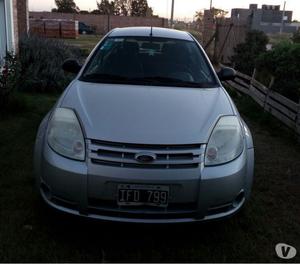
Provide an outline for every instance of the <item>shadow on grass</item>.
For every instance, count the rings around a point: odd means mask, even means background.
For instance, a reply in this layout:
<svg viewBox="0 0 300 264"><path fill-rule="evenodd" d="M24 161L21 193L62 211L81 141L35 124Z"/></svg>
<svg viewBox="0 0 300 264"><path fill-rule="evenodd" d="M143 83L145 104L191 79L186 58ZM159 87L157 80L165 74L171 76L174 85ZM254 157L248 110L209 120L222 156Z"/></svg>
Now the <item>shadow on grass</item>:
<svg viewBox="0 0 300 264"><path fill-rule="evenodd" d="M39 223L44 222L46 226L45 231L49 237L56 240L56 244L67 245L82 252L79 260L84 261L134 262L162 262L221 261L240 259L247 252L241 248L240 256L236 251L233 255L232 245L237 246L236 242L244 237L239 231L245 232L248 228L248 223L243 210L233 218L220 221L216 221L203 223L175 224L164 225L160 224L144 224L116 223L94 220L81 217L76 217L58 212L39 201L36 205L40 214Z"/></svg>

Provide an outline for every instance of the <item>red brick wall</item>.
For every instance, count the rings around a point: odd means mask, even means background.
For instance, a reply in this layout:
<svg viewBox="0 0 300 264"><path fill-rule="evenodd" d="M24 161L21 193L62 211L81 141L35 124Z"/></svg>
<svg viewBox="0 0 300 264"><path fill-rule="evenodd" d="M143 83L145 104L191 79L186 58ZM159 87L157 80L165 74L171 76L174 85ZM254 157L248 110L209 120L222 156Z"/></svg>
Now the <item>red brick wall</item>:
<svg viewBox="0 0 300 264"><path fill-rule="evenodd" d="M17 0L17 4L18 20L18 28L19 36L21 36L25 34L27 34L29 25L28 16L29 18L28 9L28 0Z"/></svg>
<svg viewBox="0 0 300 264"><path fill-rule="evenodd" d="M14 0L12 1L13 5L13 15L14 31L15 47L15 51L18 52L19 42L18 25L18 19L17 4L17 0Z"/></svg>
<svg viewBox="0 0 300 264"><path fill-rule="evenodd" d="M209 10L205 10L204 15L203 40L203 47L211 40L215 33L217 33L215 37L209 46L205 49L211 59L212 57L217 61L224 63L230 63L230 58L234 53L234 48L240 43L244 42L247 30L246 24L240 25L234 24L234 21L230 18L220 18L214 19L212 12Z"/></svg>
<svg viewBox="0 0 300 264"><path fill-rule="evenodd" d="M78 21L71 20L49 19L30 19L30 34L52 38L66 38L75 39L77 38L79 34L78 27Z"/></svg>
<svg viewBox="0 0 300 264"><path fill-rule="evenodd" d="M247 24L233 24L232 20L229 18L225 19L219 19L218 22L218 37L216 41L215 47L216 47L215 51L218 58L221 62L226 63L230 63L230 57L234 55L234 48L239 44L244 42L246 37L247 29Z"/></svg>
<svg viewBox="0 0 300 264"><path fill-rule="evenodd" d="M22 35L28 32L28 27L29 23L28 18L28 0L12 0L13 6L13 15L14 31L15 47L15 51L18 52L19 46L19 40Z"/></svg>
<svg viewBox="0 0 300 264"><path fill-rule="evenodd" d="M203 46L205 47L209 42L215 33L216 29L216 24L214 19L213 14L210 10L205 10L204 12L203 31ZM206 51L208 54L210 58L212 58L214 50L214 40L206 49Z"/></svg>
<svg viewBox="0 0 300 264"><path fill-rule="evenodd" d="M102 34L107 33L108 29L112 29L117 27L140 26L150 26L163 27L167 27L167 20L163 18L151 17L134 17L116 16L112 16L108 19L108 15L78 14L59 13L45 12L30 12L30 18L39 19L71 19L86 23L88 25L95 27L97 34ZM110 21L110 25L108 28L108 21Z"/></svg>

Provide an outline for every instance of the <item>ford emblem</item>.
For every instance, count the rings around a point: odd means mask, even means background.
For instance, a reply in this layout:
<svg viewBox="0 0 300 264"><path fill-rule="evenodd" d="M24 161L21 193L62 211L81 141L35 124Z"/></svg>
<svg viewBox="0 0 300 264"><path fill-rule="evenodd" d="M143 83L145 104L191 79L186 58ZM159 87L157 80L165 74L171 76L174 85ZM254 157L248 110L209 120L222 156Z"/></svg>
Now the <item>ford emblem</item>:
<svg viewBox="0 0 300 264"><path fill-rule="evenodd" d="M137 153L135 156L135 160L139 161L137 162L145 163L149 163L154 161L155 159L156 161L156 154L152 153Z"/></svg>

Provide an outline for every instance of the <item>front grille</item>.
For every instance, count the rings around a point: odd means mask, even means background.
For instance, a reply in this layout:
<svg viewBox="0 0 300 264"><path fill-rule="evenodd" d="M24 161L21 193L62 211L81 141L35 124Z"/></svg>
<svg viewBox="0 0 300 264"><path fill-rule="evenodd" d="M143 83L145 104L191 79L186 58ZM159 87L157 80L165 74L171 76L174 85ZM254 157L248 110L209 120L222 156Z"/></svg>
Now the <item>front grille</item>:
<svg viewBox="0 0 300 264"><path fill-rule="evenodd" d="M202 161L204 150L204 146L200 144L174 145L154 145L123 143L110 142L97 140L88 140L89 156L92 163L107 166L131 168L167 169L193 168L197 168ZM140 162L135 159L137 153L148 153L155 154L156 158L153 162Z"/></svg>

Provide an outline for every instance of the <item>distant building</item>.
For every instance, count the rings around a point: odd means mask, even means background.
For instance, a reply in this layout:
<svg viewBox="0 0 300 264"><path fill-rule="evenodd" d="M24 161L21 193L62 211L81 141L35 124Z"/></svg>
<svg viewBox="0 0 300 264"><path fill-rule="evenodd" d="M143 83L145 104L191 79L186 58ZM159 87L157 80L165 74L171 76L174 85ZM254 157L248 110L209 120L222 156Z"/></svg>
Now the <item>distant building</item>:
<svg viewBox="0 0 300 264"><path fill-rule="evenodd" d="M257 4L250 4L248 9L242 8L236 8L232 9L231 14L231 18L234 24L246 24L250 29L255 30L259 30L264 32L268 34L279 33L282 25L282 18L284 18L283 28L282 32L287 33L292 33L296 32L298 27L292 23L292 19L293 11L286 11L280 10L280 5L263 5L259 9Z"/></svg>

